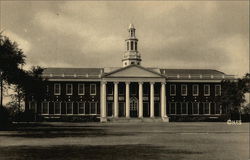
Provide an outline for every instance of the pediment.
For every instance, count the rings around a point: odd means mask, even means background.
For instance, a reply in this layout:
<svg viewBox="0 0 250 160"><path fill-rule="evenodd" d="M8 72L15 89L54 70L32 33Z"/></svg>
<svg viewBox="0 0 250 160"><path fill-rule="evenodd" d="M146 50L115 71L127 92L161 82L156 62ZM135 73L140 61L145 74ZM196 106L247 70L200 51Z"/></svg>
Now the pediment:
<svg viewBox="0 0 250 160"><path fill-rule="evenodd" d="M118 77L133 77L137 78L135 77L146 78L163 78L164 76L156 72L149 69L145 68L141 66L135 65L132 65L122 68L119 69L109 73L104 76L105 77L113 77L111 78Z"/></svg>

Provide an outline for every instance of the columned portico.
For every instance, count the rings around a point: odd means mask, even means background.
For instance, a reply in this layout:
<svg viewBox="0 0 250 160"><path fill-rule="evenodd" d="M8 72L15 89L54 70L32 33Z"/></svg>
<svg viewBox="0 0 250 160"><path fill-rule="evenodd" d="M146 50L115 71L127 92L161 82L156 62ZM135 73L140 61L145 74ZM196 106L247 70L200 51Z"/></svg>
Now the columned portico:
<svg viewBox="0 0 250 160"><path fill-rule="evenodd" d="M129 119L145 121L154 121L155 118L159 120L159 115L164 122L167 118L166 111L166 77L165 77L154 71L143 67L138 65L129 65L129 66L115 70L109 73L102 77L102 81L105 81L106 83L101 83L102 88L101 95L101 121L105 121L106 116L107 116L105 111L109 108L109 115L108 120L112 121L115 119L120 120L125 119L130 120ZM106 96L106 90L108 91ZM108 85L105 84L109 82ZM107 102L107 107L105 106ZM125 118L121 118L125 116Z"/></svg>

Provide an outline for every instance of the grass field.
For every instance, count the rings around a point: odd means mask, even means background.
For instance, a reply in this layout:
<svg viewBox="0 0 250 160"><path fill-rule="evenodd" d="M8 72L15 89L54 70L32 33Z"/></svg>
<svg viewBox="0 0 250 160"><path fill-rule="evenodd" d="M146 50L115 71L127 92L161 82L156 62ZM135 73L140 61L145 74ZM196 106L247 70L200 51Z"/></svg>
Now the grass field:
<svg viewBox="0 0 250 160"><path fill-rule="evenodd" d="M217 160L245 160L249 159L249 124L245 123L239 126L231 126L224 123L205 123L198 122L194 123L106 123L52 123L26 124L18 124L17 130L11 131L0 131L0 159L50 159L79 159L86 160L90 159L113 160L155 160L159 159L164 160Z"/></svg>

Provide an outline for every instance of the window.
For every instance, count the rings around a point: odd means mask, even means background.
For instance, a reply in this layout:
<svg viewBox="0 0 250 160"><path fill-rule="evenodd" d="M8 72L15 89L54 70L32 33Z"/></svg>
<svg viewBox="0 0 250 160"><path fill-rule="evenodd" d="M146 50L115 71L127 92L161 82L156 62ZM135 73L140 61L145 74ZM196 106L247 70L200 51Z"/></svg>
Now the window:
<svg viewBox="0 0 250 160"><path fill-rule="evenodd" d="M134 62L131 62L131 64L134 64Z"/></svg>
<svg viewBox="0 0 250 160"><path fill-rule="evenodd" d="M127 42L127 50L129 50L129 42Z"/></svg>
<svg viewBox="0 0 250 160"><path fill-rule="evenodd" d="M215 96L220 96L221 94L221 85L215 85Z"/></svg>
<svg viewBox="0 0 250 160"><path fill-rule="evenodd" d="M90 84L90 95L96 95L96 84Z"/></svg>
<svg viewBox="0 0 250 160"><path fill-rule="evenodd" d="M144 95L148 95L149 93L149 87L147 86L143 86L143 93Z"/></svg>
<svg viewBox="0 0 250 160"><path fill-rule="evenodd" d="M210 103L206 102L204 104L204 109L203 107L204 111L203 113L206 114L210 114Z"/></svg>
<svg viewBox="0 0 250 160"><path fill-rule="evenodd" d="M204 85L204 96L209 96L210 94L210 85Z"/></svg>
<svg viewBox="0 0 250 160"><path fill-rule="evenodd" d="M221 114L221 105L220 105L216 103L215 104L215 114Z"/></svg>
<svg viewBox="0 0 250 160"><path fill-rule="evenodd" d="M199 90L198 85L194 85L192 86L193 92L193 96L198 96Z"/></svg>
<svg viewBox="0 0 250 160"><path fill-rule="evenodd" d="M46 92L49 93L49 85L46 85Z"/></svg>
<svg viewBox="0 0 250 160"><path fill-rule="evenodd" d="M79 102L78 105L78 114L85 114L85 103L83 102Z"/></svg>
<svg viewBox="0 0 250 160"><path fill-rule="evenodd" d="M90 102L89 105L90 103L89 107L90 105L90 114L96 114L97 112L97 103L95 102Z"/></svg>
<svg viewBox="0 0 250 160"><path fill-rule="evenodd" d="M31 101L30 103L29 101L29 109L34 112L36 112L37 105L35 101Z"/></svg>
<svg viewBox="0 0 250 160"><path fill-rule="evenodd" d="M124 86L120 86L119 88L118 86L118 91L119 95L124 95L124 89L125 87Z"/></svg>
<svg viewBox="0 0 250 160"><path fill-rule="evenodd" d="M137 42L135 42L135 50L137 50Z"/></svg>
<svg viewBox="0 0 250 160"><path fill-rule="evenodd" d="M57 83L55 84L54 85L54 95L60 95L61 93L61 85Z"/></svg>
<svg viewBox="0 0 250 160"><path fill-rule="evenodd" d="M41 105L41 113L44 114L49 114L49 102L42 102Z"/></svg>
<svg viewBox="0 0 250 160"><path fill-rule="evenodd" d="M192 106L193 114L198 114L199 112L199 103L195 102L191 104L193 105Z"/></svg>
<svg viewBox="0 0 250 160"><path fill-rule="evenodd" d="M73 89L73 88L72 84L66 84L66 95L72 95Z"/></svg>
<svg viewBox="0 0 250 160"><path fill-rule="evenodd" d="M170 114L176 114L176 103L172 102L170 104Z"/></svg>
<svg viewBox="0 0 250 160"><path fill-rule="evenodd" d="M85 85L83 84L78 84L78 95L84 95L85 93Z"/></svg>
<svg viewBox="0 0 250 160"><path fill-rule="evenodd" d="M181 114L187 114L188 110L188 103L187 102L183 102L182 104L181 102Z"/></svg>
<svg viewBox="0 0 250 160"><path fill-rule="evenodd" d="M134 48L133 49L134 45L132 40L131 43L131 50L135 49Z"/></svg>
<svg viewBox="0 0 250 160"><path fill-rule="evenodd" d="M109 95L113 95L113 87L114 89L113 85L108 85L107 90L107 94Z"/></svg>
<svg viewBox="0 0 250 160"><path fill-rule="evenodd" d="M176 94L176 85L172 84L170 86L170 94L171 96L175 96Z"/></svg>
<svg viewBox="0 0 250 160"><path fill-rule="evenodd" d="M66 114L73 114L73 102L66 102Z"/></svg>
<svg viewBox="0 0 250 160"><path fill-rule="evenodd" d="M125 103L123 102L119 102L119 117L124 117L125 115L125 111L126 113L125 108Z"/></svg>
<svg viewBox="0 0 250 160"><path fill-rule="evenodd" d="M187 96L187 85L181 85L181 95L183 96Z"/></svg>
<svg viewBox="0 0 250 160"><path fill-rule="evenodd" d="M54 114L61 114L61 103L59 102L54 102Z"/></svg>
<svg viewBox="0 0 250 160"><path fill-rule="evenodd" d="M176 103L176 114L179 114L177 115L181 114L181 103Z"/></svg>

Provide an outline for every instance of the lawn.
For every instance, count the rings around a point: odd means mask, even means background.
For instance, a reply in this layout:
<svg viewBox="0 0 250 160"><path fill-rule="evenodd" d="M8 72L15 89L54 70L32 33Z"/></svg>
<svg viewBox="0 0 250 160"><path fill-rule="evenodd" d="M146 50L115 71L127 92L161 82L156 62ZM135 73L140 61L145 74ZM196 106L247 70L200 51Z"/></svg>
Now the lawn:
<svg viewBox="0 0 250 160"><path fill-rule="evenodd" d="M189 123L140 123L52 123L26 124L18 124L16 130L12 131L0 131L0 159L54 159L79 159L86 160L91 159L112 160L158 160L193 160L197 159L202 160L245 160L249 159L249 123L243 123L242 125L234 126L223 123L203 123L199 122Z"/></svg>

